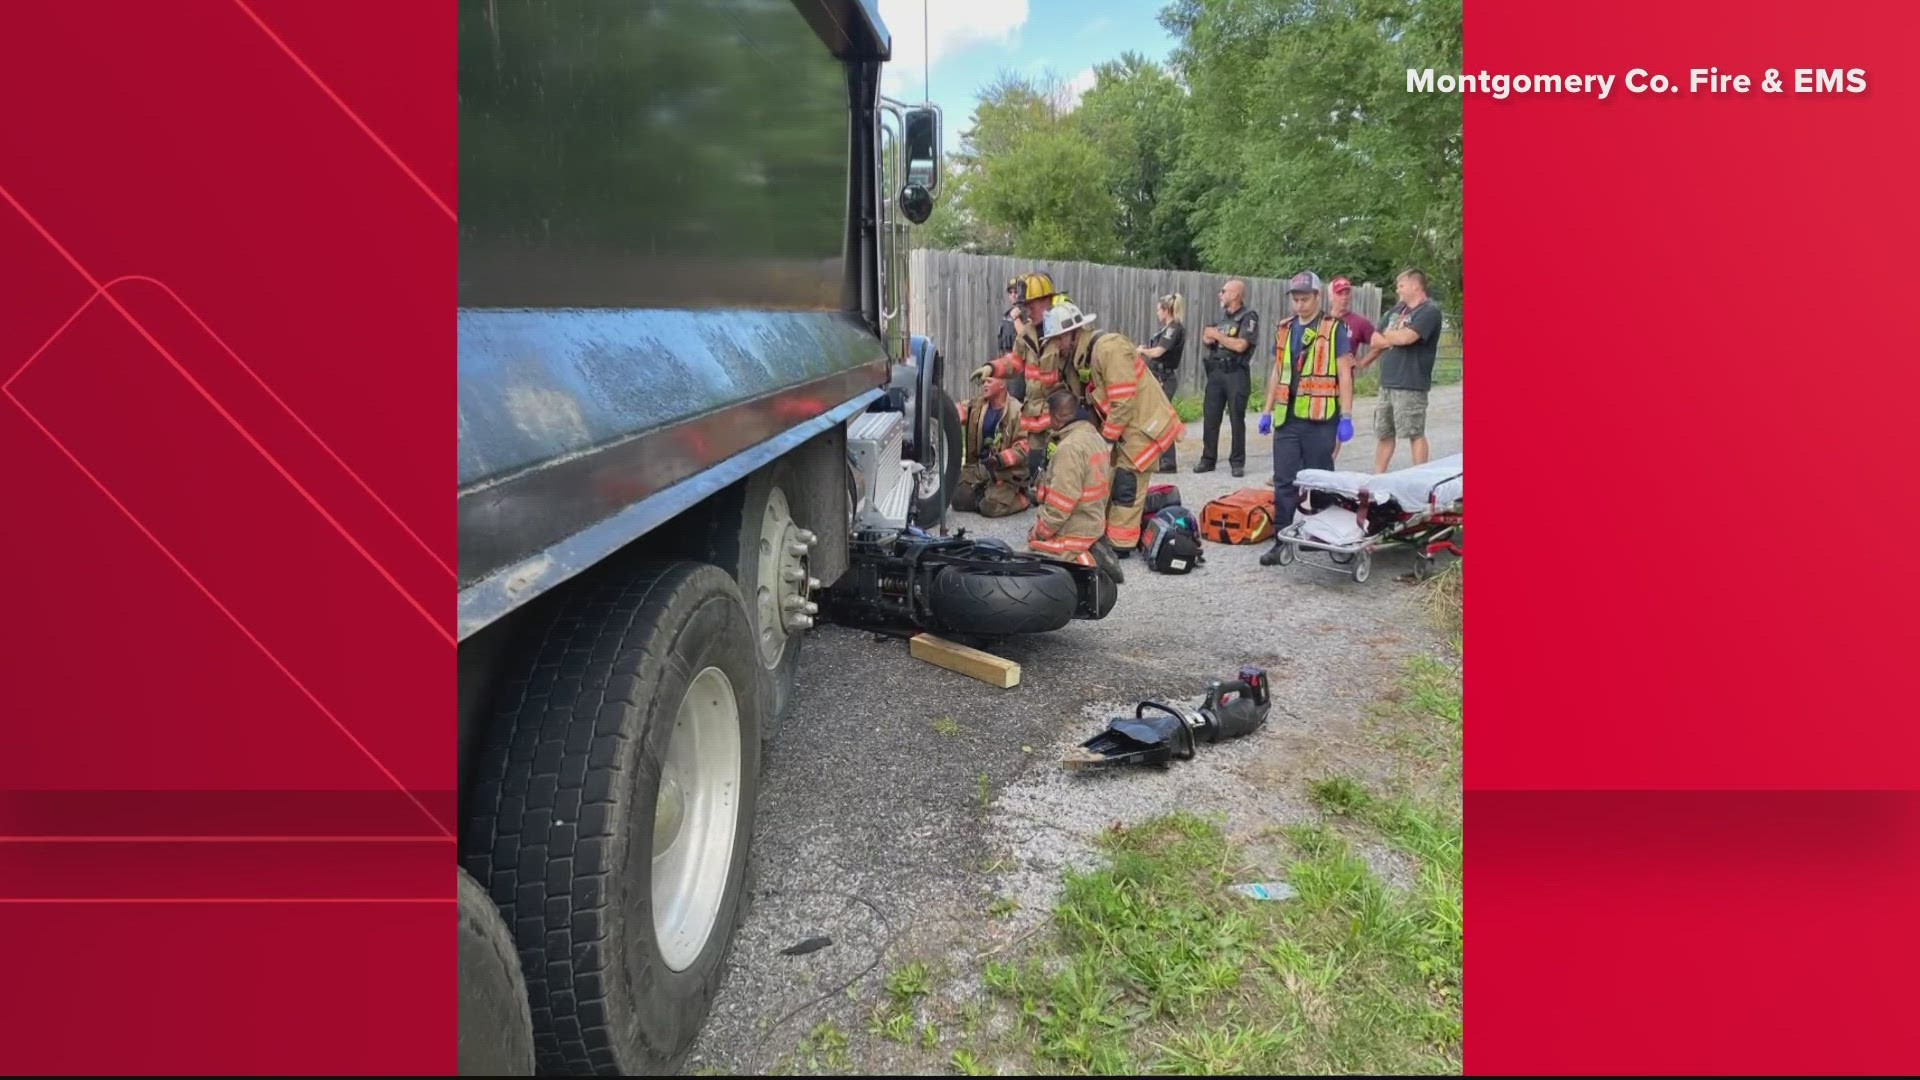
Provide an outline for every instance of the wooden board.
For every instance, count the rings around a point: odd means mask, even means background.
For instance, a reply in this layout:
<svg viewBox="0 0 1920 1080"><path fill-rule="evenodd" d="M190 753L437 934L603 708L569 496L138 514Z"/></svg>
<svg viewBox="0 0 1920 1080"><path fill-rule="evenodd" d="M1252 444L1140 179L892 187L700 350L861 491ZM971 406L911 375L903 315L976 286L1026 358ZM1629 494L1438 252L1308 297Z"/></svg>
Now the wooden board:
<svg viewBox="0 0 1920 1080"><path fill-rule="evenodd" d="M983 651L956 644L926 633L911 638L911 653L914 657L1003 689L1018 685L1021 672L1020 664Z"/></svg>

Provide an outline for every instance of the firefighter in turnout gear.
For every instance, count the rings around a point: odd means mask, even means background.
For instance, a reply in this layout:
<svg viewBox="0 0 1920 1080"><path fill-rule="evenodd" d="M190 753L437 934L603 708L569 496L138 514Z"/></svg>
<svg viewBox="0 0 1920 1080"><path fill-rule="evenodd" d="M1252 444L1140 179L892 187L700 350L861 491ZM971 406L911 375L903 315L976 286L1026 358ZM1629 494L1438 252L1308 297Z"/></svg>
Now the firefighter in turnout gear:
<svg viewBox="0 0 1920 1080"><path fill-rule="evenodd" d="M1056 342L1099 428L1100 436L1114 446L1112 465L1112 492L1108 510L1106 536L1122 559L1139 545L1146 492L1162 455L1177 442L1185 427L1133 342L1117 332L1091 330L1097 316L1082 313L1072 303L1060 303L1050 311L1043 339Z"/></svg>
<svg viewBox="0 0 1920 1080"><path fill-rule="evenodd" d="M967 404L964 414L964 463L952 504L954 508L994 518L1020 513L1033 505L1026 491L1031 478L1028 461L1029 438L1020 425L1023 402L1011 393L1005 380L993 376L986 379L983 393Z"/></svg>
<svg viewBox="0 0 1920 1080"><path fill-rule="evenodd" d="M1009 297L1017 297L1025 312L1015 312L1013 350L973 372L975 381L991 377L1025 380L1022 427L1032 437L1030 467L1036 476L1045 470L1046 454L1054 432L1046 412L1045 400L1053 390L1065 387L1079 394L1079 389L1068 381L1072 376L1056 351L1044 343L1038 330L1046 314L1055 304L1067 302L1066 294L1058 292L1049 275L1035 271L1009 283Z"/></svg>
<svg viewBox="0 0 1920 1080"><path fill-rule="evenodd" d="M1028 537L1031 550L1050 557L1104 570L1117 584L1125 579L1106 534L1112 450L1109 443L1101 437L1084 407L1069 391L1056 390L1046 402L1050 426L1060 437L1046 478L1041 487L1038 516Z"/></svg>

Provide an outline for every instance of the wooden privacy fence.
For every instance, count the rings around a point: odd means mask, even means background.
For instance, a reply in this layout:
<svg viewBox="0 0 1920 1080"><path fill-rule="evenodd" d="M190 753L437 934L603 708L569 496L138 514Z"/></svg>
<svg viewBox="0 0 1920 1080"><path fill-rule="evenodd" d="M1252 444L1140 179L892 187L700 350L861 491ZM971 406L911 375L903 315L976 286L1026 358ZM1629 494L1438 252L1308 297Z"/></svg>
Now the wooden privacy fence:
<svg viewBox="0 0 1920 1080"><path fill-rule="evenodd" d="M1217 319L1220 310L1218 290L1231 276L1239 276L1248 286L1247 304L1260 314L1262 340L1256 348L1253 370L1258 378L1272 358L1272 326L1292 312L1284 280L1252 276L1152 270L1079 262L1037 262L1006 257L920 249L910 252L909 331L930 337L946 358L943 386L958 401L968 400L976 390L968 382L968 372L998 355L996 338L1009 278L1035 270L1047 272L1077 306L1098 316L1095 328L1117 330L1138 344L1144 344L1158 328L1157 298L1173 291L1185 296L1187 341L1179 381L1180 395L1198 395L1204 387L1201 329ZM1377 323L1382 306L1382 289L1371 284L1355 284L1353 309ZM1328 281L1341 274L1337 268L1309 268Z"/></svg>

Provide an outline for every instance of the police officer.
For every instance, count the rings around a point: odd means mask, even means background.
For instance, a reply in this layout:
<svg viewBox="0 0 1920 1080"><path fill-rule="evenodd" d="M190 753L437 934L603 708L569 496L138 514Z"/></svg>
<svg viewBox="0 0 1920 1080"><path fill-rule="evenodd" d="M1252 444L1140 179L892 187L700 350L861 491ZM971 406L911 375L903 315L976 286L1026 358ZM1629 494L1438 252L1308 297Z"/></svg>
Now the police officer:
<svg viewBox="0 0 1920 1080"><path fill-rule="evenodd" d="M1238 279L1230 279L1220 290L1222 309L1217 323L1204 329L1202 337L1207 350L1204 360L1207 383L1205 395L1202 456L1194 471L1201 474L1215 469L1222 414L1228 413L1233 431L1229 462L1234 477L1243 477L1246 457L1245 440L1246 410L1250 395L1250 351L1259 339L1259 314L1245 305L1246 284Z"/></svg>
<svg viewBox="0 0 1920 1080"><path fill-rule="evenodd" d="M1161 325L1146 345L1138 350L1140 356L1146 360L1150 371L1159 381L1167 398L1171 400L1177 396L1179 371L1184 359L1186 332L1184 325L1184 297L1177 293L1169 293L1159 298L1157 309ZM1177 473L1177 448L1170 445L1161 458L1156 471L1163 473Z"/></svg>

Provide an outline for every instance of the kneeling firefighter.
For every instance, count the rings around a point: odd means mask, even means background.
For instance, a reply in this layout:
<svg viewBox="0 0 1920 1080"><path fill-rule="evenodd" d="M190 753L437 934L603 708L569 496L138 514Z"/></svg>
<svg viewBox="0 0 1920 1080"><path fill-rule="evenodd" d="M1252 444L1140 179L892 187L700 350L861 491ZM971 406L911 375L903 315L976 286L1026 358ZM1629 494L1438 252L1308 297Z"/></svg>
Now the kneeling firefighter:
<svg viewBox="0 0 1920 1080"><path fill-rule="evenodd" d="M964 425L963 469L952 502L954 508L994 518L1020 513L1034 504L1026 492L1030 479L1028 456L1028 436L1020 424L1023 402L1011 392L1005 380L990 376L985 380L983 392L966 405Z"/></svg>
<svg viewBox="0 0 1920 1080"><path fill-rule="evenodd" d="M1072 303L1059 303L1050 311L1042 340L1055 343L1099 428L1098 434L1113 447L1111 494L1107 512L1106 537L1122 559L1139 545L1146 492L1162 455L1172 448L1185 430L1180 418L1135 345L1119 332L1090 330L1096 315L1084 314Z"/></svg>
<svg viewBox="0 0 1920 1080"><path fill-rule="evenodd" d="M1057 390L1047 399L1049 423L1060 437L1046 478L1040 489L1039 514L1027 540L1032 551L1061 560L1101 568L1118 584L1125 578L1106 535L1111 445L1101 437L1080 402L1069 391Z"/></svg>

